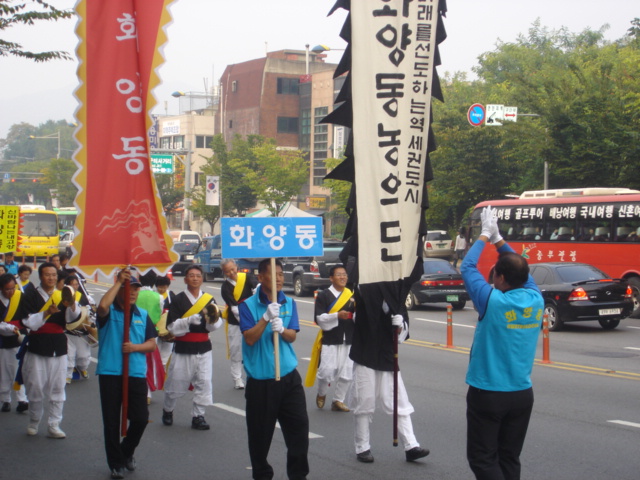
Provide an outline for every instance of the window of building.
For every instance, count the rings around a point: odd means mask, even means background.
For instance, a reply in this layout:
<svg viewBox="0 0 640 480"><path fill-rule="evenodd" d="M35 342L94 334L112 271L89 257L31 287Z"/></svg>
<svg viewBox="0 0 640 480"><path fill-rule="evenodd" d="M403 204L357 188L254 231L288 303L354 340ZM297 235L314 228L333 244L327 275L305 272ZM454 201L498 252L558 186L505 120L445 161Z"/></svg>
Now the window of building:
<svg viewBox="0 0 640 480"><path fill-rule="evenodd" d="M173 136L173 148L176 149L182 149L184 146L184 136L182 135L178 135L180 136Z"/></svg>
<svg viewBox="0 0 640 480"><path fill-rule="evenodd" d="M298 117L277 117L277 133L298 133Z"/></svg>
<svg viewBox="0 0 640 480"><path fill-rule="evenodd" d="M281 94L298 95L299 91L299 78L288 78L282 77L277 79L277 94Z"/></svg>
<svg viewBox="0 0 640 480"><path fill-rule="evenodd" d="M233 79L231 87L231 91L234 93L237 92L238 85L238 81Z"/></svg>
<svg viewBox="0 0 640 480"><path fill-rule="evenodd" d="M233 128L233 120L229 120L228 124L228 128L230 129Z"/></svg>
<svg viewBox="0 0 640 480"><path fill-rule="evenodd" d="M170 149L171 147L171 137L167 136L160 138L160 148L165 149Z"/></svg>
<svg viewBox="0 0 640 480"><path fill-rule="evenodd" d="M196 138L196 148L210 148L210 145L213 140L213 136L209 136L197 135Z"/></svg>
<svg viewBox="0 0 640 480"><path fill-rule="evenodd" d="M311 109L304 109L301 113L302 117L300 127L300 149L307 151L311 150L310 149L311 123Z"/></svg>

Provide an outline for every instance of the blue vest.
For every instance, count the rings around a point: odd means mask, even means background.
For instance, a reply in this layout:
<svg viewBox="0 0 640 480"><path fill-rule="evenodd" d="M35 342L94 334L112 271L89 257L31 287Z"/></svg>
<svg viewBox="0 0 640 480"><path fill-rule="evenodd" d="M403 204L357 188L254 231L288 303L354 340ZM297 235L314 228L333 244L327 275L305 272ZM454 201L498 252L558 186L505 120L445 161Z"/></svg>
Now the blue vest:
<svg viewBox="0 0 640 480"><path fill-rule="evenodd" d="M275 367L273 335L272 329L268 325L261 337L254 345L250 346L243 340L243 363L248 376L257 380L275 379ZM280 374L284 376L293 371L297 366L297 359L291 343L284 341L279 334ZM260 300L260 287L257 292L242 303L239 308L249 307L253 321L253 326L257 323L255 319L260 320L266 311L268 305ZM283 327L299 330L299 325L290 325L293 316L294 308L292 299L279 292L278 301L286 300L280 310L280 317L283 321ZM241 328L245 326L241 320Z"/></svg>
<svg viewBox="0 0 640 480"><path fill-rule="evenodd" d="M122 349L124 325L124 311L116 306L111 304L108 318L104 326L99 327L99 344L98 361L96 373L100 375L122 375L123 365L123 356ZM146 341L146 324L148 315L146 311L131 305L130 343L141 344ZM146 354L142 352L131 352L129 356L129 376L145 378L147 369Z"/></svg>
<svg viewBox="0 0 640 480"><path fill-rule="evenodd" d="M534 361L537 343L542 321L544 302L539 291L527 288L520 288L504 292L494 289L490 296L484 317L477 324L470 356L470 361L466 379L467 384L483 390L507 392L525 390L532 386L530 376Z"/></svg>

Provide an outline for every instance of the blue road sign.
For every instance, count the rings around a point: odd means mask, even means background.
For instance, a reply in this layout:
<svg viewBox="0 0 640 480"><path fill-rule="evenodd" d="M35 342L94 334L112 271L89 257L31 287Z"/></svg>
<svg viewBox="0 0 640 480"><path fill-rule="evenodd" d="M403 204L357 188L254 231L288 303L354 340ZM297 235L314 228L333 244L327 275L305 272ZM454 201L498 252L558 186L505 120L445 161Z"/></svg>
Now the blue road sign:
<svg viewBox="0 0 640 480"><path fill-rule="evenodd" d="M468 111L468 119L469 123L473 126L480 126L485 120L486 114L484 106L476 103L471 106Z"/></svg>
<svg viewBox="0 0 640 480"><path fill-rule="evenodd" d="M222 256L226 258L260 258L302 256L319 256L323 255L322 217L270 217L254 218L228 217L221 220Z"/></svg>

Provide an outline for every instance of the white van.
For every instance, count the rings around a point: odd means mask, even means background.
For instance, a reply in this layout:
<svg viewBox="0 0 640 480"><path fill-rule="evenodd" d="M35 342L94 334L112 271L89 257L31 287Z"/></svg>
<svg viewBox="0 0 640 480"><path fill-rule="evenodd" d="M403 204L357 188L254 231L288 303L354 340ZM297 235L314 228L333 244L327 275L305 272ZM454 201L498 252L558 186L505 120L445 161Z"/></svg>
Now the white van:
<svg viewBox="0 0 640 480"><path fill-rule="evenodd" d="M171 230L170 235L174 242L197 243L201 243L201 237L198 233L193 231L177 230Z"/></svg>

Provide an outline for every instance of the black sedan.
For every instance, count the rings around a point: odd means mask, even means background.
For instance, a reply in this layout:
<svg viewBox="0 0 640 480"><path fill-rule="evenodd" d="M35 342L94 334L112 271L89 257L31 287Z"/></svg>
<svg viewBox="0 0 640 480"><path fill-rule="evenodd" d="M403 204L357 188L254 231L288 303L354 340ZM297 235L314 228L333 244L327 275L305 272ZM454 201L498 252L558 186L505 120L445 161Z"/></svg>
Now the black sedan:
<svg viewBox="0 0 640 480"><path fill-rule="evenodd" d="M530 265L531 274L542 293L545 303L545 312L548 316L549 330L554 331L560 330L565 322L597 320L604 329L608 330L616 328L619 324L621 319L628 317L633 309L632 289L624 280L614 279L592 265L581 263L572 263L554 262L534 264Z"/></svg>
<svg viewBox="0 0 640 480"><path fill-rule="evenodd" d="M199 245L198 243L182 242L174 242L174 251L180 255L178 262L173 265L172 270L173 275L184 275L186 268L194 263L194 255Z"/></svg>
<svg viewBox="0 0 640 480"><path fill-rule="evenodd" d="M423 264L423 274L419 280L413 284L406 300L406 306L408 310L412 310L415 306L426 303L436 303L443 302L450 303L454 309L458 310L463 309L469 297L460 274L447 260L435 258L426 258Z"/></svg>

